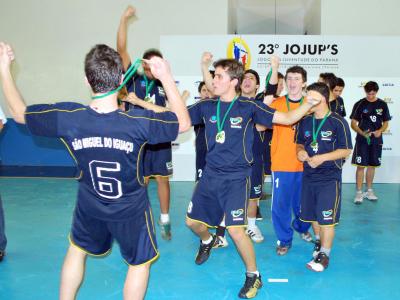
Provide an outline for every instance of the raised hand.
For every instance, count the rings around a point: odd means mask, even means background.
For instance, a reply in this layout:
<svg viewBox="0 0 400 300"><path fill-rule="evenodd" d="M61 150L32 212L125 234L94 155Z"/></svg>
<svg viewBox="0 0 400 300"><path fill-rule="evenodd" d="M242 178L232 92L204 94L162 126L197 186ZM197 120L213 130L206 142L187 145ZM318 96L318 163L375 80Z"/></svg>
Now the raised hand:
<svg viewBox="0 0 400 300"><path fill-rule="evenodd" d="M14 53L10 45L3 42L0 42L0 67L1 71L8 70L10 67L11 63L15 58Z"/></svg>
<svg viewBox="0 0 400 300"><path fill-rule="evenodd" d="M151 59L145 60L146 59L142 60L150 67L152 75L157 79L161 80L162 81L168 77L172 77L172 76L169 64L167 61L159 57L155 56L154 55Z"/></svg>
<svg viewBox="0 0 400 300"><path fill-rule="evenodd" d="M123 14L123 16L125 19L129 19L130 18L136 14L136 10L134 6L129 5L125 10Z"/></svg>
<svg viewBox="0 0 400 300"><path fill-rule="evenodd" d="M209 52L204 52L202 55L201 60L201 64L206 67L209 68L210 64L211 66L213 55Z"/></svg>

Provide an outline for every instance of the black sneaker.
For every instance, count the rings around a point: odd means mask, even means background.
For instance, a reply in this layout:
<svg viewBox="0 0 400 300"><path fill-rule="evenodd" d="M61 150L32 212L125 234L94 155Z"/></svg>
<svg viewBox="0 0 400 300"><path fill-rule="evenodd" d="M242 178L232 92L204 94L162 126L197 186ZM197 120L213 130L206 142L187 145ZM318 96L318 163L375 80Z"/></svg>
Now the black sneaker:
<svg viewBox="0 0 400 300"><path fill-rule="evenodd" d="M212 239L212 241L208 244L203 244L201 240L200 239L200 244L198 252L196 257L195 262L198 265L200 265L207 261L210 255L211 250L214 244L217 237L216 235L212 234L211 233Z"/></svg>
<svg viewBox="0 0 400 300"><path fill-rule="evenodd" d="M0 262L3 260L6 254L7 253L3 250L0 250Z"/></svg>
<svg viewBox="0 0 400 300"><path fill-rule="evenodd" d="M308 269L312 270L316 272L321 272L328 268L329 262L329 257L323 252L319 252L317 256L306 265Z"/></svg>
<svg viewBox="0 0 400 300"><path fill-rule="evenodd" d="M262 287L261 275L257 276L256 274L252 273L246 273L246 279L244 285L241 289L238 296L245 299L254 298L257 294L258 290Z"/></svg>
<svg viewBox="0 0 400 300"><path fill-rule="evenodd" d="M261 214L259 206L257 207L256 220L259 220L257 221L263 220L263 218Z"/></svg>
<svg viewBox="0 0 400 300"><path fill-rule="evenodd" d="M321 241L319 240L317 240L313 243L315 244L314 247L313 254L313 258L316 258L317 256L320 251L321 247Z"/></svg>

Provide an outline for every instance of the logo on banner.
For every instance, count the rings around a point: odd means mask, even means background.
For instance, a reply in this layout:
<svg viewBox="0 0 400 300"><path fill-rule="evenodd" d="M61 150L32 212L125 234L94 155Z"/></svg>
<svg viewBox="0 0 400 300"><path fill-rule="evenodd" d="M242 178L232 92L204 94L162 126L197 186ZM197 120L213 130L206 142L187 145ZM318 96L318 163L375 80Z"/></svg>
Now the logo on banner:
<svg viewBox="0 0 400 300"><path fill-rule="evenodd" d="M231 59L235 59L237 61L242 63L246 70L250 68L251 64L251 56L250 49L247 44L243 39L239 37L235 37L228 43L227 52L227 57Z"/></svg>
<svg viewBox="0 0 400 300"><path fill-rule="evenodd" d="M382 99L387 103L393 103L395 102L391 99L393 98L388 97L386 97Z"/></svg>

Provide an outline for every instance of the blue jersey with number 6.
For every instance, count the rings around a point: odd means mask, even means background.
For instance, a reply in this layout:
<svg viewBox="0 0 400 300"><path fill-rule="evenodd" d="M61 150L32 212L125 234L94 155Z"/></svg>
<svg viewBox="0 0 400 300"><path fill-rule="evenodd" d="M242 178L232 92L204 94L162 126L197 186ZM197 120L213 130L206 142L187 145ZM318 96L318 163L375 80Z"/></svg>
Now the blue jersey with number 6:
<svg viewBox="0 0 400 300"><path fill-rule="evenodd" d="M26 113L26 123L32 134L36 135L61 138L76 162L80 172L77 206L92 216L104 220L122 220L132 218L143 213L148 206L148 200L142 174L142 151L146 143L155 144L173 141L177 137L179 125L175 114L170 112L156 113L146 110L134 110L127 112L118 110L108 113L98 113L91 108L77 103L66 102L54 104L34 105L28 107Z"/></svg>

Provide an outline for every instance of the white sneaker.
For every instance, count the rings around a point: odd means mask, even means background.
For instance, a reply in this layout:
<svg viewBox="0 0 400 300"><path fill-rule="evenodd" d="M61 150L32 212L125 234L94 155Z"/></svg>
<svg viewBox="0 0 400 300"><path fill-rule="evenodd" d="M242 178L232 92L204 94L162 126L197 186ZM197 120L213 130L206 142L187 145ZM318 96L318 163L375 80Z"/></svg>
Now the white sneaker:
<svg viewBox="0 0 400 300"><path fill-rule="evenodd" d="M253 242L257 243L261 243L264 239L264 238L258 226L257 226L250 228L248 227L246 231L246 234L250 236L250 237L253 241Z"/></svg>
<svg viewBox="0 0 400 300"><path fill-rule="evenodd" d="M364 193L364 198L365 196L368 200L373 201L377 201L378 199L378 198L374 193L372 189L368 189L367 192Z"/></svg>
<svg viewBox="0 0 400 300"><path fill-rule="evenodd" d="M357 191L356 194L356 195L354 199L354 203L357 204L361 204L363 201L364 195L361 191Z"/></svg>
<svg viewBox="0 0 400 300"><path fill-rule="evenodd" d="M220 248L227 247L229 245L227 240L226 237L222 236L217 236L217 237L212 248Z"/></svg>

